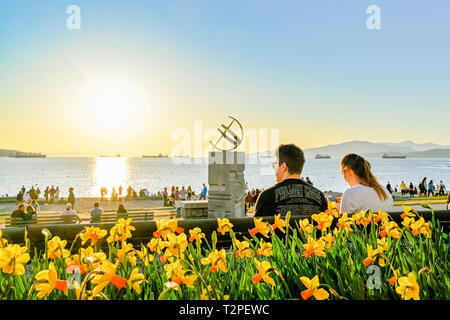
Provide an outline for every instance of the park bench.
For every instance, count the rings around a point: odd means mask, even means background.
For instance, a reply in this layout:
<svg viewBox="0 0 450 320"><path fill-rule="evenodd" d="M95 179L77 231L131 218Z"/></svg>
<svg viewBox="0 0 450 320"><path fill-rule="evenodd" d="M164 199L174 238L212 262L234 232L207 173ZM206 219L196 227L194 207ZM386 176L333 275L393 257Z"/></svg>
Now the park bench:
<svg viewBox="0 0 450 320"><path fill-rule="evenodd" d="M119 219L122 218L126 219L131 218L135 221L150 221L160 217L169 218L177 216L177 211L174 209L171 210L157 210L135 211L128 211L127 214L119 214L115 212L104 212L99 219L90 219L91 224L92 223L115 222Z"/></svg>
<svg viewBox="0 0 450 320"><path fill-rule="evenodd" d="M69 224L76 223L77 221L76 216L67 216L63 217L59 214L48 214L44 215L38 215L30 219L17 218L5 217L5 227L12 226L24 226L36 224L44 225L49 224Z"/></svg>

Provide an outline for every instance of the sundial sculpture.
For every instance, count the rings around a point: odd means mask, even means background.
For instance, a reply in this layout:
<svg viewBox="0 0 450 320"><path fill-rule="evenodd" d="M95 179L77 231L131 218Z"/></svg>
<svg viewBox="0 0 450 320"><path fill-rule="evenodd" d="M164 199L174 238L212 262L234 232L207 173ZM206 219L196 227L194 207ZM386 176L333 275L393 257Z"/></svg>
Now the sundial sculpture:
<svg viewBox="0 0 450 320"><path fill-rule="evenodd" d="M223 124L220 126L224 129L222 131L221 128L216 129L218 130L220 134L220 138L214 143L210 141L210 144L216 149L220 151L230 151L236 149L241 143L243 139L243 128L239 121L233 117L231 116L227 116L231 119L232 119L231 123L227 126ZM224 139L225 139L232 144L233 147L228 149L223 149L218 147L218 145L224 137ZM240 137L238 136L232 128L233 124L235 124L239 127L240 131Z"/></svg>
<svg viewBox="0 0 450 320"><path fill-rule="evenodd" d="M208 199L208 217L213 218L219 218L227 217L232 218L245 217L245 201L244 203L245 191L244 173L245 165L245 152L235 151L242 142L244 138L243 128L240 122L232 116L228 116L232 121L227 125L223 124L218 129L220 136L214 144L211 140L211 144L217 151L211 151L209 154L208 179L209 186ZM223 142L223 138L230 146L223 147L219 147L219 143Z"/></svg>

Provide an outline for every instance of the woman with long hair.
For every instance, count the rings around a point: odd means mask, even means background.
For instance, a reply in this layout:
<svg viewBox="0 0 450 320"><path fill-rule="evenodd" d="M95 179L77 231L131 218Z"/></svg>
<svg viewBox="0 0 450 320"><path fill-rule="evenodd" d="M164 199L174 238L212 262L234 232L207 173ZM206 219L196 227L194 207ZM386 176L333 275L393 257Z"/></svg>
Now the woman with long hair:
<svg viewBox="0 0 450 320"><path fill-rule="evenodd" d="M393 199L391 194L386 188L381 185L371 171L371 166L369 162L359 155L353 154L348 154L342 158L340 163L341 171L345 180L349 184L350 188L343 193L340 208L341 213L347 212L348 213L364 211L370 209L377 212L380 208L383 211L391 211L393 208Z"/></svg>

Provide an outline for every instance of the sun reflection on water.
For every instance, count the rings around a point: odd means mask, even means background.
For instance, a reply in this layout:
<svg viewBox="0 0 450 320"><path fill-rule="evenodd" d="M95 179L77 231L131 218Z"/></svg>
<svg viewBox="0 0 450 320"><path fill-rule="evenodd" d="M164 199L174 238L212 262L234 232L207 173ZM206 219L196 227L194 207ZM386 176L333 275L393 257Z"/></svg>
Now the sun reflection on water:
<svg viewBox="0 0 450 320"><path fill-rule="evenodd" d="M128 158L120 157L98 157L95 159L94 184L94 190L90 193L100 196L100 188L105 186L108 190L108 194L111 194L112 188L114 187L117 193L120 185L122 186L125 191L128 178L129 170L129 165Z"/></svg>

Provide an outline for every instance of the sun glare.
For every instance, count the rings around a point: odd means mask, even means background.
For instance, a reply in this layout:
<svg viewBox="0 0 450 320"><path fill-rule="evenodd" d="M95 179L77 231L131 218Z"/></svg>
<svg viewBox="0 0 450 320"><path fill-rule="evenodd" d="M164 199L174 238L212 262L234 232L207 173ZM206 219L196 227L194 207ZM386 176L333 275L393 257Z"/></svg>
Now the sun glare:
<svg viewBox="0 0 450 320"><path fill-rule="evenodd" d="M121 128L129 126L133 120L137 118L139 111L145 107L143 97L136 85L124 79L116 78L100 78L91 81L86 92L84 105L88 108L89 112L95 123L106 127Z"/></svg>

